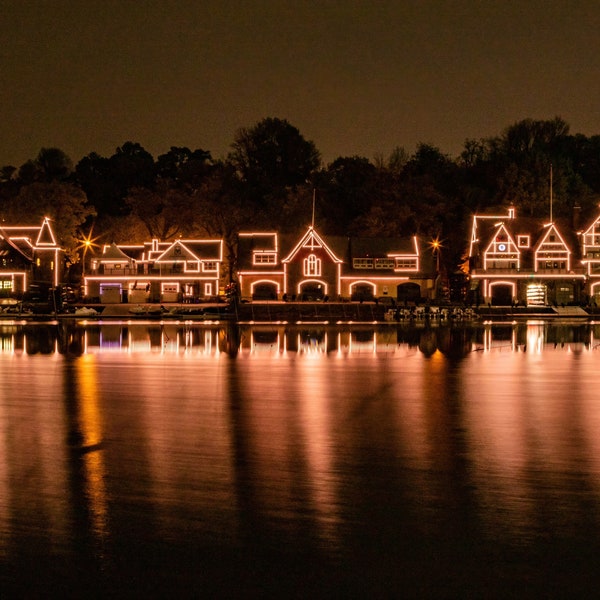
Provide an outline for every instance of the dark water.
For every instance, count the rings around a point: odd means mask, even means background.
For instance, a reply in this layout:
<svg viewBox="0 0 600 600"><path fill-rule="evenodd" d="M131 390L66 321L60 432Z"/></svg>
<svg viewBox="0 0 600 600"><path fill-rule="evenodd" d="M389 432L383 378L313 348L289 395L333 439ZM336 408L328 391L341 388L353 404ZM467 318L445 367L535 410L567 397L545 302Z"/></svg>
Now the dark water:
<svg viewBox="0 0 600 600"><path fill-rule="evenodd" d="M338 326L315 325L226 328L172 324L50 325L4 325L0 331L0 588L3 597L339 597L586 597L597 595L600 582L600 392L600 326L526 323L454 327Z"/></svg>

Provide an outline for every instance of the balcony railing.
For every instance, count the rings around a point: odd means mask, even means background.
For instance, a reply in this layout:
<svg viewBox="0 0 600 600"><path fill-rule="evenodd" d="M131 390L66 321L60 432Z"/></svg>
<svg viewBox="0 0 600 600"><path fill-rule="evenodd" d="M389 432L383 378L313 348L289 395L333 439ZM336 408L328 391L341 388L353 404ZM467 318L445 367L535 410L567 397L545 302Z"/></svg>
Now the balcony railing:
<svg viewBox="0 0 600 600"><path fill-rule="evenodd" d="M219 270L207 271L185 271L181 265L174 267L163 266L159 267L155 267L148 269L144 264L144 268L131 267L117 268L108 268L101 264L97 270L92 271L93 274L113 276L133 276L156 275L164 276L177 275L195 275L199 277L209 277L216 276Z"/></svg>
<svg viewBox="0 0 600 600"><path fill-rule="evenodd" d="M539 268L536 272L531 268L512 269L510 268L486 268L488 269L479 268L471 270L471 275L476 275L480 276L485 275L521 275L525 274L540 275L554 275L559 274L568 277L571 275L581 275L586 273L585 267L574 267L570 269L560 269L558 268L546 269Z"/></svg>
<svg viewBox="0 0 600 600"><path fill-rule="evenodd" d="M92 273L102 275L127 276L134 276L144 274L139 272L137 268L131 268L127 267L123 268L107 268L101 264L97 269L92 271Z"/></svg>

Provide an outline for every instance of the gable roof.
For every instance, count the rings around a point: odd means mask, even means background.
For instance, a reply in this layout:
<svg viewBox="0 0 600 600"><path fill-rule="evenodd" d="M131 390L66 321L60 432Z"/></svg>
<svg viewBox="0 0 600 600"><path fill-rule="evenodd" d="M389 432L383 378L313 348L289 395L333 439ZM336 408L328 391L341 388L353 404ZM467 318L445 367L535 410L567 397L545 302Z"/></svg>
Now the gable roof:
<svg viewBox="0 0 600 600"><path fill-rule="evenodd" d="M37 246L56 246L56 240L53 232L50 225L49 219L47 216L44 220L37 236L36 243Z"/></svg>
<svg viewBox="0 0 600 600"><path fill-rule="evenodd" d="M16 243L0 229L0 255L5 256L11 252L15 252L28 261L33 261L33 256L31 245L20 245Z"/></svg>
<svg viewBox="0 0 600 600"><path fill-rule="evenodd" d="M167 262L190 261L198 261L201 259L195 254L184 244L180 240L176 240L157 257L155 258L155 262Z"/></svg>
<svg viewBox="0 0 600 600"><path fill-rule="evenodd" d="M101 261L114 262L128 262L132 260L131 257L126 254L113 242L110 246L105 247L102 255L99 260Z"/></svg>
<svg viewBox="0 0 600 600"><path fill-rule="evenodd" d="M288 263L292 261L295 256L302 248L309 247L312 249L321 248L329 255L333 262L337 263L341 263L344 261L338 257L319 235L311 225L304 235L296 245L282 261L284 263Z"/></svg>

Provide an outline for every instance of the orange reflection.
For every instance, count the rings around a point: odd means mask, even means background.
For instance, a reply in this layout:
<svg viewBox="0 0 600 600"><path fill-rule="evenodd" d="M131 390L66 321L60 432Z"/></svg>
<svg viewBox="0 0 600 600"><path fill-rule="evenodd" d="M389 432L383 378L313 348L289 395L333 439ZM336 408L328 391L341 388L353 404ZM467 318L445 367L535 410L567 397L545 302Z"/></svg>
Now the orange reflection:
<svg viewBox="0 0 600 600"><path fill-rule="evenodd" d="M92 529L102 541L108 536L107 509L107 503L105 483L105 468L102 447L102 424L98 401L99 393L95 360L93 356L83 355L76 364L78 374L77 381L79 388L79 426L83 439L83 461L85 469L85 476L86 494L89 502L92 519Z"/></svg>
<svg viewBox="0 0 600 600"><path fill-rule="evenodd" d="M338 491L336 480L332 436L335 427L329 407L329 403L332 396L330 388L335 384L329 369L324 364L316 365L311 362L303 361L298 364L299 392L304 401L300 404L298 415L306 458L307 481L310 482L310 496L309 500L319 527L318 533L329 545L334 546L339 542L339 524L340 520Z"/></svg>

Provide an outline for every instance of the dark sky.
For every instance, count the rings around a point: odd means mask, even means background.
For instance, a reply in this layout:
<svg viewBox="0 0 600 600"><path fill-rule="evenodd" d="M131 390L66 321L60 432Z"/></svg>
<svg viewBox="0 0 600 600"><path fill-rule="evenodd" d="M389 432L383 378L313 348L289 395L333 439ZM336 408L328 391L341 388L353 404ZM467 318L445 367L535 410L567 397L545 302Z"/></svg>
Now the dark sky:
<svg viewBox="0 0 600 600"><path fill-rule="evenodd" d="M524 118L548 119L559 115L570 124L572 133L600 134L600 1L434 1L222 0L214 1L72 0L0 0L0 165L18 165L36 156L41 147L60 147L76 162L92 150L109 157L124 141L138 142L156 157L174 144L210 150L215 158L225 156L238 128L251 126L265 117L285 118L321 150L325 164L339 156L389 154L396 145L413 152L419 142L431 143L452 156L459 155L465 139L499 135L506 126Z"/></svg>

